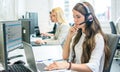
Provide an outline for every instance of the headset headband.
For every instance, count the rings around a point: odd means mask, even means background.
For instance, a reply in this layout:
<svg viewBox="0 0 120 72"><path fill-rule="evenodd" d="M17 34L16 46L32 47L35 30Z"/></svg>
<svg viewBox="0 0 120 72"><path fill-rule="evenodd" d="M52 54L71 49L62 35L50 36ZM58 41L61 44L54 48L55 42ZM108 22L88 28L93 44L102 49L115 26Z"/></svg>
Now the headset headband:
<svg viewBox="0 0 120 72"><path fill-rule="evenodd" d="M90 14L91 13L88 7L85 3L80 3L80 6L81 4L84 8L87 14Z"/></svg>

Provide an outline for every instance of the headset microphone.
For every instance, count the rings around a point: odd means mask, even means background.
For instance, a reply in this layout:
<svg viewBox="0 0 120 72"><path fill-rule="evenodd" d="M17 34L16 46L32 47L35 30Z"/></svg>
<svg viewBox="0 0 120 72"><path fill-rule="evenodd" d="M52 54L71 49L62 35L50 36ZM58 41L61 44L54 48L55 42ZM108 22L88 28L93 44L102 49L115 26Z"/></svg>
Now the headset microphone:
<svg viewBox="0 0 120 72"><path fill-rule="evenodd" d="M78 25L81 25L88 22L90 19L88 19L88 20L81 23Z"/></svg>
<svg viewBox="0 0 120 72"><path fill-rule="evenodd" d="M87 22L85 21L79 24L80 25L81 25Z"/></svg>

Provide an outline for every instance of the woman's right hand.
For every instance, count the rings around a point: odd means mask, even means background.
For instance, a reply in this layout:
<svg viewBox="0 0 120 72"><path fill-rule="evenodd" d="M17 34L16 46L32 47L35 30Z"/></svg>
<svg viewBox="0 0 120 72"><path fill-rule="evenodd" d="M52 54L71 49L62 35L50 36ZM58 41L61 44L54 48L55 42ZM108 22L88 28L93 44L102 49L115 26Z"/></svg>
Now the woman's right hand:
<svg viewBox="0 0 120 72"><path fill-rule="evenodd" d="M72 38L77 32L78 30L78 28L74 26L72 26L69 30L68 37Z"/></svg>

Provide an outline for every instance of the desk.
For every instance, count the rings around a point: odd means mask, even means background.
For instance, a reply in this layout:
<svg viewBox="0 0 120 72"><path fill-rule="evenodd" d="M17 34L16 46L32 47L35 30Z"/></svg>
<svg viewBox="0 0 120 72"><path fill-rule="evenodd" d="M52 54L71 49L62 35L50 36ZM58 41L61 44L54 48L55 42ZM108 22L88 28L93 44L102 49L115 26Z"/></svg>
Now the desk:
<svg viewBox="0 0 120 72"><path fill-rule="evenodd" d="M62 49L61 45L44 45L42 46L33 46L33 51L35 59L36 60L44 60L48 59L57 60L62 59Z"/></svg>
<svg viewBox="0 0 120 72"><path fill-rule="evenodd" d="M41 46L34 46L32 47L34 56L35 57L35 61L44 60L48 59L57 60L62 59L62 47L59 45L45 45ZM17 49L13 51L14 52L9 53L9 57L10 56L18 54L23 54L23 57L17 58L14 59L9 62L12 62L13 63L18 60L24 60L25 61L27 66L28 66L25 55L24 49ZM63 70L58 70L60 71L56 70L58 71L44 71L47 72L59 72L59 71L63 72ZM65 70L65 72L69 72L71 71Z"/></svg>
<svg viewBox="0 0 120 72"><path fill-rule="evenodd" d="M35 59L36 60L44 60L48 59L57 60L62 59L62 47L59 45L45 45L41 46L33 46L33 49L32 47ZM24 60L26 63L26 59L24 49L17 49L8 53L8 57L9 57L22 54L23 56L24 57L20 57L12 59L9 61L12 63L18 60Z"/></svg>

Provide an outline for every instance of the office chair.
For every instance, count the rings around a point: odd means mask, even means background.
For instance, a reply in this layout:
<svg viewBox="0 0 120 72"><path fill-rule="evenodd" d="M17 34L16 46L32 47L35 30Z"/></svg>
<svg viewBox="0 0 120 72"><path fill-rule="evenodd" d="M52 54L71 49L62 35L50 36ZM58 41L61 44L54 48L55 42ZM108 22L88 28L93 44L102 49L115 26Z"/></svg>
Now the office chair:
<svg viewBox="0 0 120 72"><path fill-rule="evenodd" d="M116 26L117 34L120 34L120 17L119 17L116 22ZM119 50L120 48L120 42L119 44Z"/></svg>
<svg viewBox="0 0 120 72"><path fill-rule="evenodd" d="M108 68L103 70L103 72L110 72L111 67L114 56L116 51L119 40L120 36L116 34L106 34L106 35L108 39L108 45L110 49L111 53L111 56L110 56Z"/></svg>
<svg viewBox="0 0 120 72"><path fill-rule="evenodd" d="M120 16L116 21L116 26L117 34L120 34ZM116 54L118 57L119 58L115 60L118 60L120 57L120 40L117 48L118 50ZM119 65L120 65L120 64L119 63Z"/></svg>
<svg viewBox="0 0 120 72"><path fill-rule="evenodd" d="M116 26L117 34L120 34L120 17L118 18L117 18L116 22Z"/></svg>
<svg viewBox="0 0 120 72"><path fill-rule="evenodd" d="M111 30L112 34L117 34L117 31L115 25L113 21L108 22L110 23Z"/></svg>
<svg viewBox="0 0 120 72"><path fill-rule="evenodd" d="M116 23L116 26L117 34L120 34L120 19L119 22Z"/></svg>
<svg viewBox="0 0 120 72"><path fill-rule="evenodd" d="M40 37L41 36L39 26L35 26L34 28L34 32L36 36L36 37Z"/></svg>
<svg viewBox="0 0 120 72"><path fill-rule="evenodd" d="M110 23L111 31L112 34L117 34L118 32L118 28L119 28L117 23L115 27L115 25L113 21L108 22ZM119 54L120 49L119 51L120 48L120 43L118 43L117 48L118 49L115 55L118 56ZM117 59L116 58L116 60L117 60Z"/></svg>

